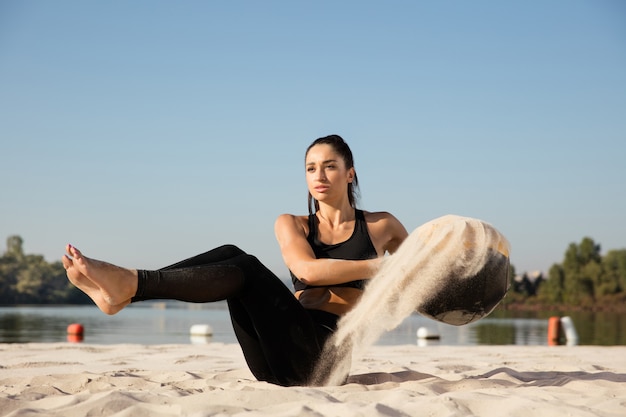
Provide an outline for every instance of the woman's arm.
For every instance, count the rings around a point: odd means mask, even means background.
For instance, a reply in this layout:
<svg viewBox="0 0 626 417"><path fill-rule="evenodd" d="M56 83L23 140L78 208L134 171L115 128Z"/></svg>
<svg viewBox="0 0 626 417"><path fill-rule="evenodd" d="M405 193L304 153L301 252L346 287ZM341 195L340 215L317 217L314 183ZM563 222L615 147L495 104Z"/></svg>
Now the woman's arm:
<svg viewBox="0 0 626 417"><path fill-rule="evenodd" d="M394 254L399 247L409 234L400 221L391 214L387 212L365 212L365 216L371 239L378 253L384 255L385 253Z"/></svg>
<svg viewBox="0 0 626 417"><path fill-rule="evenodd" d="M319 286L339 284L360 279L370 278L374 276L381 262L381 258L376 259L362 260L316 259L315 255L306 238L306 232L299 217L288 214L282 214L275 222L275 232L284 261L289 270L305 284Z"/></svg>

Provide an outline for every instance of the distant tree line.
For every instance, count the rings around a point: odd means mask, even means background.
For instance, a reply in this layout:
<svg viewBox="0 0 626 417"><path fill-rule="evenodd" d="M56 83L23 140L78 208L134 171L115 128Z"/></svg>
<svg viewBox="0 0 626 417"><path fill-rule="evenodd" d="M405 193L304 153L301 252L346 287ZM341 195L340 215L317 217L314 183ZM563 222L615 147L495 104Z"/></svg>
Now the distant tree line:
<svg viewBox="0 0 626 417"><path fill-rule="evenodd" d="M563 262L559 264L553 264L549 271L547 277L541 273L529 276L526 272L513 281L510 292L504 304L516 304L523 303L557 306L604 309L614 307L625 308L626 296L626 249L612 250L602 257L600 245L595 243L591 238L585 236L579 244L571 243L565 253ZM511 276L515 277L515 269L511 266Z"/></svg>
<svg viewBox="0 0 626 417"><path fill-rule="evenodd" d="M600 246L586 236L579 244L571 243L565 253L563 263L551 266L547 277L541 273L534 275L524 274L512 281L511 288L503 304L504 307L521 304L547 306L605 307L619 303L626 308L626 249L609 251L604 257L600 255ZM80 304L91 303L90 299L67 280L64 268L60 261L49 263L40 255L26 255L23 251L23 239L19 236L10 236L7 240L7 250L0 259L0 304L5 305L28 304ZM515 267L511 266L510 277L515 277Z"/></svg>
<svg viewBox="0 0 626 417"><path fill-rule="evenodd" d="M27 255L22 251L23 239L19 236L10 236L7 240L7 250L0 259L0 304L5 305L30 304L82 304L91 302L87 296L71 284L66 277L65 271L61 262L48 263L42 255Z"/></svg>

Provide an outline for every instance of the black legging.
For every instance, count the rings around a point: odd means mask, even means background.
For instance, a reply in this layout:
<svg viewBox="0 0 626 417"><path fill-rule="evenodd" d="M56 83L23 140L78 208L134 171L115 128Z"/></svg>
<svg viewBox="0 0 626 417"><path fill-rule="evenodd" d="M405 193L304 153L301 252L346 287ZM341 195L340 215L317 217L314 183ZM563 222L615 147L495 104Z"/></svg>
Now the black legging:
<svg viewBox="0 0 626 417"><path fill-rule="evenodd" d="M234 331L243 351L248 366L257 379L284 386L307 385L310 381L314 367L318 360L325 342L336 328L337 316L322 311L305 309L281 280L277 277L256 258L231 245L226 245L155 271L139 270L138 290L132 301L155 299L172 299L189 302L209 302L227 299Z"/></svg>

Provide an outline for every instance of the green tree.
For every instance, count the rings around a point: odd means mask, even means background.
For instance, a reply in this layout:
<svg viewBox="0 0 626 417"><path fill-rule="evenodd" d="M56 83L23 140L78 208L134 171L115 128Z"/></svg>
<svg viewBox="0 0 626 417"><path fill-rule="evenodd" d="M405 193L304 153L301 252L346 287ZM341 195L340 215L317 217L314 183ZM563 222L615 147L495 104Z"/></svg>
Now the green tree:
<svg viewBox="0 0 626 417"><path fill-rule="evenodd" d="M15 235L7 237L7 250L5 256L11 257L17 260L21 260L24 256L23 249L23 240L20 236Z"/></svg>
<svg viewBox="0 0 626 417"><path fill-rule="evenodd" d="M7 250L0 260L0 303L7 304L60 303L84 303L89 302L87 297L67 280L64 269L61 262L47 263L42 255L25 255L22 249L23 239L18 236L10 236L7 240Z"/></svg>
<svg viewBox="0 0 626 417"><path fill-rule="evenodd" d="M5 253L0 259L0 303L5 304L11 304L15 303L15 285L17 281L21 263L23 259L23 253L22 246L23 240L18 236L10 236L7 240L7 249Z"/></svg>
<svg viewBox="0 0 626 417"><path fill-rule="evenodd" d="M584 237L579 244L571 243L565 252L563 262L559 264L554 264L550 269L546 280L537 279L533 289L532 282L532 278L524 274L521 280L514 283L513 288L517 300L523 301L532 297L532 290L537 288L537 300L542 303L561 304L586 307L597 306L602 302L617 303L624 299L621 293L626 292L626 249L609 251L604 258L601 254L601 247L588 237Z"/></svg>
<svg viewBox="0 0 626 417"><path fill-rule="evenodd" d="M611 294L626 291L626 249L608 251L602 260L603 278L599 288L601 294Z"/></svg>
<svg viewBox="0 0 626 417"><path fill-rule="evenodd" d="M14 288L17 293L17 303L24 303L28 302L32 299L37 299L41 294L44 281L44 268L41 268L45 262L41 256L37 257L32 255L26 257L25 262L21 263L20 267L18 271L17 278Z"/></svg>
<svg viewBox="0 0 626 417"><path fill-rule="evenodd" d="M548 274L548 278L539 288L538 295L541 300L550 303L561 303L564 301L565 273L563 267L558 264L553 264L550 269Z"/></svg>
<svg viewBox="0 0 626 417"><path fill-rule="evenodd" d="M584 237L578 247L579 264L583 266L593 262L600 263L601 261L601 245L597 244L590 237Z"/></svg>
<svg viewBox="0 0 626 417"><path fill-rule="evenodd" d="M17 280L18 268L17 264L11 258L4 256L0 260L0 304L12 304L14 301L14 287Z"/></svg>
<svg viewBox="0 0 626 417"><path fill-rule="evenodd" d="M594 297L594 281L598 280L602 269L597 267L601 261L600 246L595 244L591 238L584 237L580 245L571 242L566 252L563 264L564 278L563 301L570 304L579 304L585 302L591 302Z"/></svg>

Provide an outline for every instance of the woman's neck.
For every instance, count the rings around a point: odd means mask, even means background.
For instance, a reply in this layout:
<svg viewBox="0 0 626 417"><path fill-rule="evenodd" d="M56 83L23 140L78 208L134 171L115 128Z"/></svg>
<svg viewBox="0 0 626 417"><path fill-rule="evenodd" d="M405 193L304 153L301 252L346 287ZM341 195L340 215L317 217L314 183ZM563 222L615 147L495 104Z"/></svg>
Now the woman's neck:
<svg viewBox="0 0 626 417"><path fill-rule="evenodd" d="M333 227L337 227L344 223L352 221L355 219L355 209L347 203L343 204L339 207L334 206L326 204L320 203L317 213L318 218L322 221L326 222L329 226Z"/></svg>

